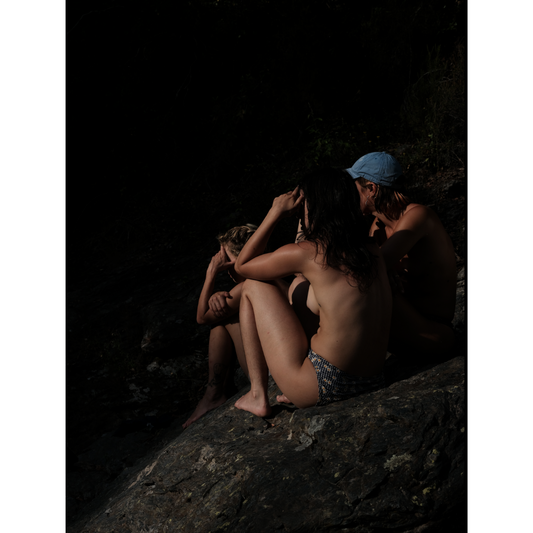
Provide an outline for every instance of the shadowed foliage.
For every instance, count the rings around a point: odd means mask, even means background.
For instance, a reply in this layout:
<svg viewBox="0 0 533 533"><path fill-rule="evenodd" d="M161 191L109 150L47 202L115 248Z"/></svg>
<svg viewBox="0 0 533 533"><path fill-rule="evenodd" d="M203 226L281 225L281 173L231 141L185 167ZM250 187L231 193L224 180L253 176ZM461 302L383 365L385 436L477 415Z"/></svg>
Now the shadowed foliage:
<svg viewBox="0 0 533 533"><path fill-rule="evenodd" d="M436 168L464 161L464 41L466 8L464 2L380 1L362 4L349 1L297 0L163 2L71 1L67 7L67 179L69 280L83 275L84 270L133 247L147 248L161 239L178 239L188 247L244 220L256 223L273 196L290 188L302 173L317 165L347 166L365 152L386 149L397 143L409 143L412 147L400 162L412 170L421 166Z"/></svg>

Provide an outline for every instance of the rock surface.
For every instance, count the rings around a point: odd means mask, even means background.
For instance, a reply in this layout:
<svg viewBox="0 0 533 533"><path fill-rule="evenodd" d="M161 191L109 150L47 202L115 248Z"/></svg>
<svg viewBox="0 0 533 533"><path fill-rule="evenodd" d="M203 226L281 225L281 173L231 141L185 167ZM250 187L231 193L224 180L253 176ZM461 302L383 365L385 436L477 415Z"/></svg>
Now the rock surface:
<svg viewBox="0 0 533 533"><path fill-rule="evenodd" d="M281 446L285 461L271 463L282 469L291 467L293 459L304 460L302 468L313 466L307 473L310 487L317 483L329 496L319 504L316 496L304 495L292 509L293 502L277 503L285 514L285 529L298 531L327 530L329 522L307 520L300 526L291 525L288 515L298 516L312 512L315 507L337 510L333 494L319 479L332 457L345 457L333 444L325 451L322 447L323 431L312 435L305 431L306 417L328 415L326 429L359 417L340 405L308 411L293 411L282 408L268 424L257 419L246 426L241 425L244 414L233 410L231 401L184 432L181 427L203 393L207 375L207 328L197 325L194 319L196 302L212 249L211 242L187 255L161 242L145 253L122 258L120 262L71 287L68 292L67 423L67 518L70 531L107 531L143 531L142 519L126 500L141 491L135 484L127 491L137 477L166 447L185 446L193 455L181 464L181 469L190 473L187 464L196 461L202 448L225 442L221 436L213 442L212 427L223 425L250 436L250 443L240 436L238 448L224 448L229 455L226 459L216 459L214 464L231 465L232 455L255 470L237 469L242 474L241 494L252 494L256 476L266 475L281 485L280 493L305 489L289 479L278 479L267 469L259 469L263 443L269 450ZM466 347L464 169L458 168L421 178L416 188L417 200L433 206L454 241L458 270L457 310L453 322L459 342L452 356L465 355ZM446 466L441 468L436 486L445 496L434 499L428 484L422 487L424 505L398 503L398 513L409 517L396 531L438 531L447 507L460 509L465 488L454 481L457 491L455 503L446 503L453 490L446 485L451 471ZM402 411L422 416L431 410L419 398L420 394L427 396L426 380L410 382L420 372L433 372L432 365L414 361L408 362L393 356L387 362L387 388L379 394L398 386L408 395L393 393L410 406ZM381 531L382 517L373 522L362 513L372 493L358 504L343 495L349 514L340 513L339 531ZM179 522L190 525L202 508L173 493L178 503L170 512L169 502L163 503L169 518L183 516ZM180 530L175 523L159 527L156 515L159 502L156 492L150 496L153 506L146 499L142 512L148 517L144 531ZM395 422L406 439L422 433L407 416L405 421ZM374 490L384 495L393 490L396 471L389 474ZM188 486L194 495L204 481L201 467L182 487ZM454 373L439 376L440 391L457 385ZM392 442L384 455L385 460L411 452L393 448L400 443ZM206 506L225 483L215 476L216 484L205 499ZM283 427L286 433L284 446L268 439ZM344 484L357 474L355 469L352 477L332 482L344 494L351 494ZM298 452L293 449L305 443L305 433L314 441L312 445ZM250 516L248 504L243 497L242 510L234 516ZM368 402L370 416L380 418L372 410L370 396L354 402ZM215 526L233 523L229 504L226 519ZM361 452L362 441L355 439L352 454ZM120 521L117 517L118 504L124 506L125 519ZM407 493L420 499L413 480ZM377 464L376 456L361 455L372 464ZM251 438L265 426L259 442ZM221 275L219 291L228 279ZM431 449L447 449L443 439L440 445ZM425 440L418 453L427 453ZM388 429L383 421L374 427ZM453 454L446 452L447 466ZM452 441L456 433L450 430L448 434ZM413 468L416 461L401 466ZM384 503L377 508L384 514ZM149 491L155 486L142 485ZM358 462L352 469L362 468Z"/></svg>
<svg viewBox="0 0 533 533"><path fill-rule="evenodd" d="M175 427L175 437L163 448L147 456L135 467L122 471L108 491L93 502L84 524L81 520L69 528L70 533L194 531L200 532L221 531L342 531L362 533L394 530L400 532L442 531L465 523L465 392L464 357L455 358L375 392L327 406L301 410L278 405L269 419L263 419L236 409L231 400L182 432ZM272 399L278 390L272 380L269 390Z"/></svg>

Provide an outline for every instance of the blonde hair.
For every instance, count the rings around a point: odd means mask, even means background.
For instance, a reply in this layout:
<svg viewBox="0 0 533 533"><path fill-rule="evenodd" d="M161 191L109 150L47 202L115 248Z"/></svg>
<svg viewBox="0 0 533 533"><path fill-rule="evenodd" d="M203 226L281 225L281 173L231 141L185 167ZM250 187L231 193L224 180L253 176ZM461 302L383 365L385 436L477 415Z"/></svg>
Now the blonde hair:
<svg viewBox="0 0 533 533"><path fill-rule="evenodd" d="M232 254L237 257L246 243L258 227L250 223L245 225L235 227L217 236L217 239L220 244L227 247Z"/></svg>

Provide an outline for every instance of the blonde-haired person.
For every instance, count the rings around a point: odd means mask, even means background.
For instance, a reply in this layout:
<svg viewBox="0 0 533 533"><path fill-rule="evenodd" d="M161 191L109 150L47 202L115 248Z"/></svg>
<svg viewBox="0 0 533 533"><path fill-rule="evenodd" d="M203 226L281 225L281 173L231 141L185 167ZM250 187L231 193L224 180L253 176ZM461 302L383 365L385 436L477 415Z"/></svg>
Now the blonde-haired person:
<svg viewBox="0 0 533 533"><path fill-rule="evenodd" d="M209 365L209 374L207 386L204 395L187 421L182 425L185 428L213 409L224 403L233 391L233 366L237 355L240 361L244 359L238 312L241 298L242 283L245 279L234 271L234 264L242 248L258 227L250 224L235 227L216 237L221 247L219 252L213 256L207 269L204 284L199 299L197 309L197 323L211 326L208 351ZM236 285L230 292L224 291L215 292L215 281L217 274L226 270Z"/></svg>
<svg viewBox="0 0 533 533"><path fill-rule="evenodd" d="M362 214L375 216L369 234L375 237L391 275L394 295L389 350L393 352L399 352L435 355L446 353L454 344L454 334L451 324L454 315L456 296L456 264L454 248L450 238L435 212L423 205L412 202L402 189L403 173L400 163L392 156L384 152L373 152L362 157L347 171L354 180L359 193ZM399 278L400 282L396 288L394 280Z"/></svg>

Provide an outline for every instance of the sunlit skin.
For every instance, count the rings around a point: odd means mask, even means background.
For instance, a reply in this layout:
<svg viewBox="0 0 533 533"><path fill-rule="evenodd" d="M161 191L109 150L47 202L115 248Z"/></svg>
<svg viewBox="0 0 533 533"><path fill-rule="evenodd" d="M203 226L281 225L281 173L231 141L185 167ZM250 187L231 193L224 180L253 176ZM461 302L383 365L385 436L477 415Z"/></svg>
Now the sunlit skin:
<svg viewBox="0 0 533 533"><path fill-rule="evenodd" d="M236 402L235 406L259 416L267 416L272 412L267 393L268 369L283 393L277 401L290 401L300 408L314 406L318 399L318 386L315 369L307 356L309 343L304 329L286 296L270 281L300 272L309 283L308 301L320 320L320 325L310 344L312 349L334 365L350 374L364 377L380 374L385 360L391 311L391 293L384 262L377 247L373 246L373 253L378 256L378 276L363 294L344 273L334 268L324 268L323 255L312 243L305 241L284 246L272 253L263 254L270 235L279 220L296 212L303 199L296 190L275 199L272 207L261 225L242 250L235 265L236 272L247 278L243 287L240 311L241 331L252 389Z"/></svg>
<svg viewBox="0 0 533 533"><path fill-rule="evenodd" d="M451 321L454 317L456 285L456 264L453 244L437 215L429 207L413 203L409 204L398 220L392 220L375 209L374 198L379 187L372 182L362 186L356 179L355 184L359 191L362 212L375 217L369 233L376 238L391 276L394 293L390 343L390 351L412 351L421 353L438 354L446 352L453 346L454 338L453 330L439 321Z"/></svg>

